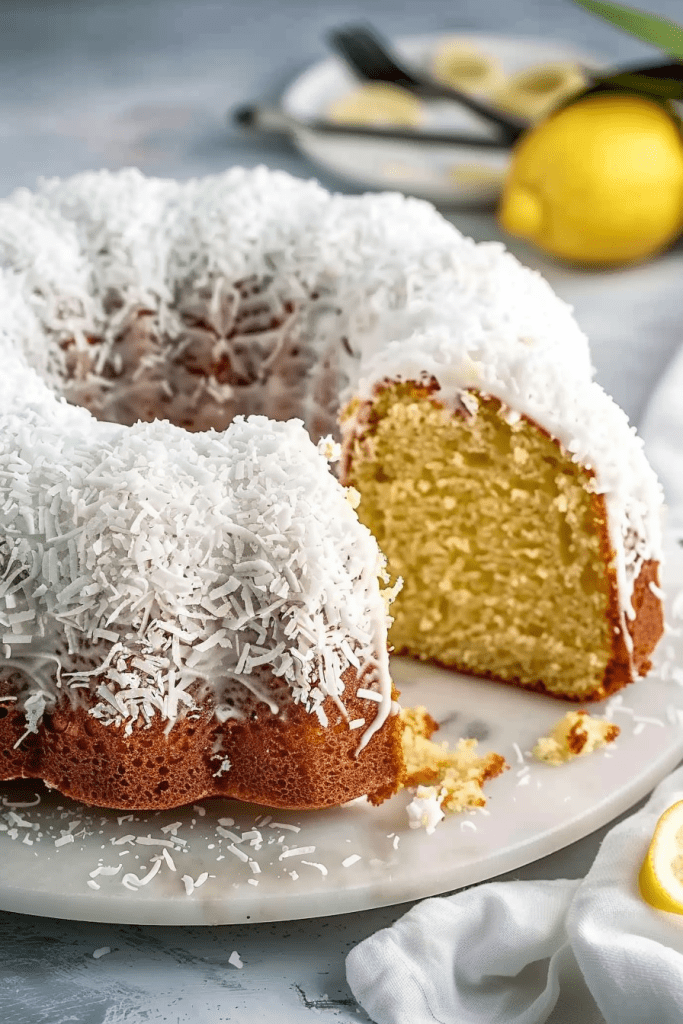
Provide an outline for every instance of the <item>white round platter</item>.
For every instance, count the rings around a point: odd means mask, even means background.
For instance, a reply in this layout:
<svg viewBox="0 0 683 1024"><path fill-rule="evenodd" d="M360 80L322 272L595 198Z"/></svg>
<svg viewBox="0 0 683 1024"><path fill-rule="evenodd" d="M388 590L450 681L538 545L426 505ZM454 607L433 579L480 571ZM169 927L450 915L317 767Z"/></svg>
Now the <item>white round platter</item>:
<svg viewBox="0 0 683 1024"><path fill-rule="evenodd" d="M424 145L358 137L327 135L301 129L294 138L300 149L313 161L328 170L364 187L398 190L444 205L453 204L479 205L496 202L510 159L510 151L474 147ZM583 52L561 41L482 34L463 34L456 36L497 60L508 75L539 64L569 60L590 68L606 66L604 60L594 54ZM284 92L281 101L286 112L302 120L323 117L331 104L358 85L357 80L340 58L332 56L305 70ZM477 117L450 101L427 104L424 127L429 130L490 134ZM428 67L429 56L444 37L440 35L421 35L394 40L393 47L415 65Z"/></svg>
<svg viewBox="0 0 683 1024"><path fill-rule="evenodd" d="M683 758L683 636L671 629L661 642L652 674L604 703L589 707L594 714L607 716L622 728L616 744L557 768L533 761L527 751L567 711L567 704L510 687L457 675L402 659L394 659L393 672L405 705L424 703L443 726L437 736L453 742L465 734L481 739L481 750L502 753L511 769L487 785L488 808L446 818L432 835L408 828L405 793L374 809L363 801L322 812L285 812L217 799L169 812L128 814L83 807L31 781L0 784L0 909L45 916L113 923L210 925L319 917L395 904L457 889L510 871L556 851L597 829L637 802ZM672 601L683 584L683 551L669 541L664 582L668 597L668 619L672 622ZM157 873L139 888L127 875L143 880L153 869ZM100 866L117 873L98 872Z"/></svg>

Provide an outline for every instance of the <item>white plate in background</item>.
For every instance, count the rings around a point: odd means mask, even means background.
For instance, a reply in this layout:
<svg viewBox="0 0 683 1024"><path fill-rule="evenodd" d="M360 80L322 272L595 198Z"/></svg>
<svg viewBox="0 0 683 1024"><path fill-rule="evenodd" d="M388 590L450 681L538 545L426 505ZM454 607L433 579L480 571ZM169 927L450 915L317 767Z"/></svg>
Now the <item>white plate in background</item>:
<svg viewBox="0 0 683 1024"><path fill-rule="evenodd" d="M510 151L473 147L421 145L411 143L319 134L303 130L294 136L298 146L312 161L360 186L376 189L400 190L442 205L454 204L481 205L496 202L510 158ZM604 66L604 60L560 41L481 34L458 34L457 38L496 59L508 75L536 65L559 61L572 61L591 68ZM332 56L304 71L284 92L281 101L286 113L303 120L324 116L331 103L358 86L358 80L339 57ZM464 109L448 101L428 104L424 125L429 130L482 131L481 121ZM428 66L429 56L443 39L457 37L450 34L414 36L393 41L396 51L418 66Z"/></svg>

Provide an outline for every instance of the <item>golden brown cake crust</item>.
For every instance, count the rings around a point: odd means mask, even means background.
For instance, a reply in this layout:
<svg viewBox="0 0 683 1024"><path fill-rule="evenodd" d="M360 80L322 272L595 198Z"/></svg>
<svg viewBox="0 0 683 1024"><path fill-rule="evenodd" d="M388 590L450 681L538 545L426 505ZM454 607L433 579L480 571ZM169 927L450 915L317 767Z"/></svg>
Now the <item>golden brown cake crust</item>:
<svg viewBox="0 0 683 1024"><path fill-rule="evenodd" d="M363 729L350 730L330 698L324 705L330 724L324 728L301 705L290 705L283 714L273 715L264 704L258 705L257 716L244 721L231 720L221 725L208 707L195 719L189 716L178 719L165 736L163 721L156 716L148 729L137 727L126 737L122 726L104 725L89 714L86 706L73 706L67 698L46 713L38 729L13 748L26 729L24 710L0 699L0 779L40 778L63 794L87 804L129 810L168 809L209 797L229 797L279 808L314 809L337 805L366 794L377 804L397 791L404 775L399 715L392 715L356 757ZM351 720L365 716L367 725L372 719L373 702L355 697L356 671L349 667L343 675L348 688L345 703ZM216 775L225 756L230 760L230 769ZM7 680L0 680L0 695L10 692Z"/></svg>

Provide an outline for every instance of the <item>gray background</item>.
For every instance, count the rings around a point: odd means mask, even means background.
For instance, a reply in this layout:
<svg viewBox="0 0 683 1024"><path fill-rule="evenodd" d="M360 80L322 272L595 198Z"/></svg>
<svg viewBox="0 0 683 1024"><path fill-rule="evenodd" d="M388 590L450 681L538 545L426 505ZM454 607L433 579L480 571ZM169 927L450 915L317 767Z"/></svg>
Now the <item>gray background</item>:
<svg viewBox="0 0 683 1024"><path fill-rule="evenodd" d="M386 0L313 3L308 0L228 0L224 3L171 0L84 0L0 4L0 196L19 186L32 186L39 176L67 175L83 169L137 165L147 173L183 178L219 171L233 164L267 164L307 177L317 171L286 142L246 138L226 124L226 110L245 100L274 97L295 74L325 54L324 35L331 26L355 20L369 20L388 35L468 30L561 38L620 62L657 59L658 53L598 21L567 0L481 0L463 3L429 0L404 7ZM316 1020L365 1021L344 982L344 955L354 943L398 917L403 907L319 921L206 929L144 928L78 924L0 913L0 1013L5 1024L118 1024L280 1020L285 1024ZM557 265L515 241L510 246L523 261L540 269L575 307L578 320L590 336L598 378L637 423L653 387L683 337L679 301L683 251L680 247L641 268L588 274ZM586 872L605 830L516 874L516 878L577 877ZM600 1021L578 978L567 979L552 1024ZM502 238L491 213L449 213L459 227L478 238ZM682 0L649 0L648 9L683 20ZM239 972L227 963L233 948L240 952L246 967ZM348 190L344 182L319 174L326 186ZM94 961L93 949L111 946L113 953Z"/></svg>
<svg viewBox="0 0 683 1024"><path fill-rule="evenodd" d="M225 110L243 99L275 94L298 71L325 54L324 35L332 26L355 20L368 20L391 36L435 31L482 30L521 35L554 36L621 61L656 58L659 53L607 25L568 0L426 0L404 5L395 0L322 0L227 0L223 3L194 0L83 0L37 2L0 4L0 119L3 124L3 153L0 169L0 195L19 185L32 185L38 175L64 175L95 166L119 167L134 162L148 173L182 177L218 171L232 163L251 165L264 161L299 174L311 174L312 168L285 147L246 143L241 134L225 130ZM648 9L683 19L681 0L648 0Z"/></svg>

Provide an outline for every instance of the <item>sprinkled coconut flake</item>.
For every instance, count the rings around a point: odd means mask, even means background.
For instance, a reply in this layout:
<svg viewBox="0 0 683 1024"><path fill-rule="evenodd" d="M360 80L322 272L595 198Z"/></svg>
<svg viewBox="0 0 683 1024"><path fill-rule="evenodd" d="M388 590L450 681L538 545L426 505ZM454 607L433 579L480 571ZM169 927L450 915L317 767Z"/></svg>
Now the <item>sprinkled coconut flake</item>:
<svg viewBox="0 0 683 1024"><path fill-rule="evenodd" d="M261 841L262 837L262 833L258 829L254 829L243 832L241 836L241 842L250 841Z"/></svg>
<svg viewBox="0 0 683 1024"><path fill-rule="evenodd" d="M91 878L95 878L101 875L104 876L116 876L122 869L123 865L119 864L117 867L100 865L92 871L89 874Z"/></svg>
<svg viewBox="0 0 683 1024"><path fill-rule="evenodd" d="M359 688L357 691L357 696L360 698L378 702L378 703L382 701L382 695L376 691L365 689L367 688Z"/></svg>
<svg viewBox="0 0 683 1024"><path fill-rule="evenodd" d="M242 836L239 835L221 826L216 826L216 832L224 838L227 838L238 844L242 842Z"/></svg>
<svg viewBox="0 0 683 1024"><path fill-rule="evenodd" d="M439 822L444 819L445 815L441 807L441 796L436 787L418 786L416 790L416 794L407 807L408 821L410 829L424 828L427 834L433 834ZM394 842L394 849L398 844ZM400 838L396 835L395 839Z"/></svg>
<svg viewBox="0 0 683 1024"><path fill-rule="evenodd" d="M162 849L162 855L167 865L171 871L176 872L176 866L174 861L167 849Z"/></svg>
<svg viewBox="0 0 683 1024"><path fill-rule="evenodd" d="M10 800L4 795L0 798L0 802L3 807L13 810L20 809L26 809L40 805L41 801L41 796L37 793L33 801L16 801Z"/></svg>
<svg viewBox="0 0 683 1024"><path fill-rule="evenodd" d="M227 848L229 852L233 854L239 859L245 863L249 862L249 857L247 853L239 848L233 844L230 844Z"/></svg>
<svg viewBox="0 0 683 1024"><path fill-rule="evenodd" d="M299 847L284 851L280 855L278 859L281 860L294 856L301 856L310 854L315 852L316 846L308 846L306 847Z"/></svg>
<svg viewBox="0 0 683 1024"><path fill-rule="evenodd" d="M141 877L131 872L124 875L122 879L122 884L132 891L136 891L141 887L148 884L157 874L161 868L163 858L160 856L152 858L153 864L149 871Z"/></svg>
<svg viewBox="0 0 683 1024"><path fill-rule="evenodd" d="M110 840L111 844L116 846L128 844L134 845L136 840L135 836L131 834L128 834L121 837L115 839L113 838Z"/></svg>
<svg viewBox="0 0 683 1024"><path fill-rule="evenodd" d="M302 860L301 863L315 868L324 876L327 876L328 870L325 865L317 862L313 862Z"/></svg>

